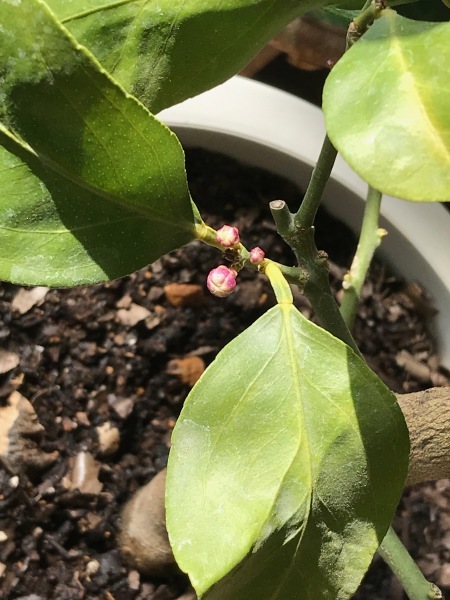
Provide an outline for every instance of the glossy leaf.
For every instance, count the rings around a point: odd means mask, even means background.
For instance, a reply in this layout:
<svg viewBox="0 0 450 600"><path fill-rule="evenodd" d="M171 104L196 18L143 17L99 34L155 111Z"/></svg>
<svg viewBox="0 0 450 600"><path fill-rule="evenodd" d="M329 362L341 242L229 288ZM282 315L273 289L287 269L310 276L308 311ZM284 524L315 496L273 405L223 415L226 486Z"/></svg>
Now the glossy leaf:
<svg viewBox="0 0 450 600"><path fill-rule="evenodd" d="M450 61L450 23L428 23L409 20L388 9L383 15L335 66L329 76L325 85L323 105L328 133L333 143L356 172L373 187L391 195L415 201L450 201L450 80L448 76L448 65Z"/></svg>
<svg viewBox="0 0 450 600"><path fill-rule="evenodd" d="M221 352L190 393L174 430L168 468L166 509L169 534L177 562L189 576L199 595L210 600L285 600L289 598L348 599L354 593L390 523L406 475L408 459L408 438L405 423L392 393L349 347L308 321L290 304L280 304L270 310Z"/></svg>
<svg viewBox="0 0 450 600"><path fill-rule="evenodd" d="M69 36L54 19L44 4L38 0L0 1L0 29L3 33L0 48L0 142L4 147L0 149L0 278L24 284L73 285L112 279L133 271L193 239L193 217L185 175L183 150L173 133L110 79L93 58Z"/></svg>
<svg viewBox="0 0 450 600"><path fill-rule="evenodd" d="M274 35L297 16L316 6L326 4L327 0L175 0L112 2L108 0L49 0L49 5L79 41L90 49L106 69L129 91L141 100L147 107L156 112L221 83L244 67L263 45Z"/></svg>

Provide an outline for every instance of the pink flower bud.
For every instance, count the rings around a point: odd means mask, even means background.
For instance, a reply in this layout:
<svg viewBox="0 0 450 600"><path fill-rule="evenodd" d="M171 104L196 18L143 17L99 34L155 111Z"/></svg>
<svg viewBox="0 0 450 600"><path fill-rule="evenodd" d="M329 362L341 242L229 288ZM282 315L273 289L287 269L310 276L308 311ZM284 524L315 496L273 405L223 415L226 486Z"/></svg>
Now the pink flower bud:
<svg viewBox="0 0 450 600"><path fill-rule="evenodd" d="M240 240L239 236L239 232L236 227L227 225L223 225L217 232L216 239L218 243L227 248L230 248L238 244Z"/></svg>
<svg viewBox="0 0 450 600"><path fill-rule="evenodd" d="M263 261L265 257L265 253L262 249L258 247L254 247L250 252L249 258L251 263L255 264L259 264Z"/></svg>
<svg viewBox="0 0 450 600"><path fill-rule="evenodd" d="M236 278L237 274L235 270L229 268L223 265L219 265L219 266L211 270L207 278L207 287L212 294L219 297L226 297L232 293L236 285Z"/></svg>

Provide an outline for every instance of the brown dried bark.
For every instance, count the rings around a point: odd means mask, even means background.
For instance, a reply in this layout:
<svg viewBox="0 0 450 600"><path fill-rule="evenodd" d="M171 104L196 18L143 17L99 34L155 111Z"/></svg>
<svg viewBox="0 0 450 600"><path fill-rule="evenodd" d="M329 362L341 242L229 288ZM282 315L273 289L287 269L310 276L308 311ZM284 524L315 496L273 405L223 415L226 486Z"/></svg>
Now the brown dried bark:
<svg viewBox="0 0 450 600"><path fill-rule="evenodd" d="M397 399L405 417L409 429L411 445L410 458L410 466L406 485L450 477L450 387L434 388L409 394L397 395Z"/></svg>

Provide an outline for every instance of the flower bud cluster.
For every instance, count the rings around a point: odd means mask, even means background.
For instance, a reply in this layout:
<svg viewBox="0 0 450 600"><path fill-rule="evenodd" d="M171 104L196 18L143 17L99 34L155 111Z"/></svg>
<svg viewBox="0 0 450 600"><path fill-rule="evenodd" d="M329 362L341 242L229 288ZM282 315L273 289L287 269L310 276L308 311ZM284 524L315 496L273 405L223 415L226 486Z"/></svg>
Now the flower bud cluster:
<svg viewBox="0 0 450 600"><path fill-rule="evenodd" d="M224 265L221 265L211 270L207 278L207 287L212 294L219 297L225 297L229 295L234 291L236 284L237 271ZM223 225L216 233L216 240L223 248L232 250L237 253L240 242L239 231L235 226ZM265 259L265 253L260 247L254 247L249 254L249 259L252 264L258 265Z"/></svg>

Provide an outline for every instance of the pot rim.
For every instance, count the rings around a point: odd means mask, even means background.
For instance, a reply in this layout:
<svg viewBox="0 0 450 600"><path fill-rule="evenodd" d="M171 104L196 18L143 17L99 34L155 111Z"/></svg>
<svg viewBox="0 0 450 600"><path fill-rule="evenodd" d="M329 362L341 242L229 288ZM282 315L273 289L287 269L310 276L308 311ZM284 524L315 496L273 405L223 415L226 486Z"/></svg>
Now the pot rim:
<svg viewBox="0 0 450 600"><path fill-rule="evenodd" d="M323 114L319 108L291 94L254 80L236 76L215 88L161 112L158 117L174 130L186 146L195 145L223 152L250 164L263 167L285 176L304 188L319 153L325 133ZM443 364L450 369L450 246L446 243L450 229L450 213L440 203L415 203L384 195L381 209L382 225L390 233L382 243L381 252L385 259L407 279L417 281L428 290L438 311L434 325ZM354 231L358 230L367 188L366 184L339 155L332 172L332 179L341 186L328 185L324 197L324 206ZM344 187L356 202L342 202ZM239 139L245 141L244 148L240 150L236 143ZM306 165L306 169L294 168L295 163Z"/></svg>

